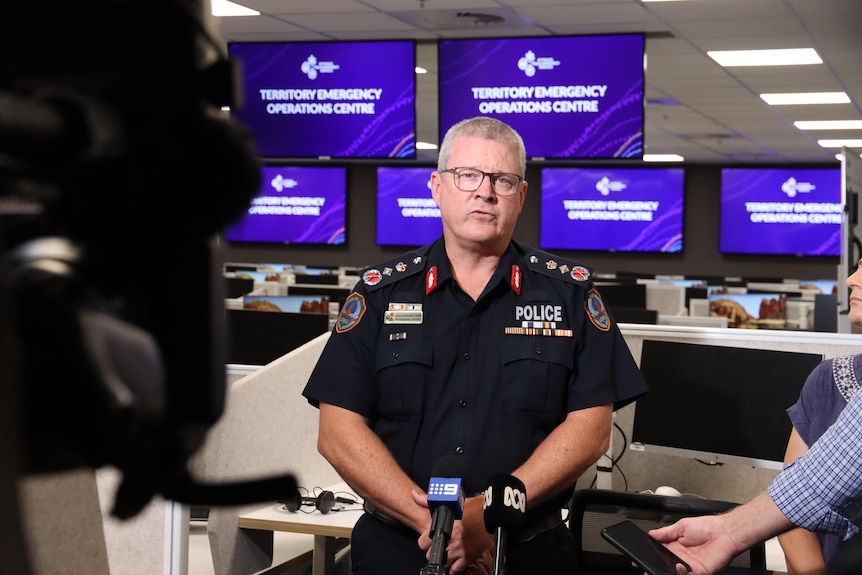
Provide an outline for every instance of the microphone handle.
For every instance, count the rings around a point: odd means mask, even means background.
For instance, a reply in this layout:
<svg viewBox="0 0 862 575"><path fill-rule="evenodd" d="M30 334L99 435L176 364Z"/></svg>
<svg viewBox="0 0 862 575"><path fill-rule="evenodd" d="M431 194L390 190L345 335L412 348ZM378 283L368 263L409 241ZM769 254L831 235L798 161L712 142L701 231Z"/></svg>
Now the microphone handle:
<svg viewBox="0 0 862 575"><path fill-rule="evenodd" d="M436 509L432 518L432 523L430 533L432 541L429 557L428 566L444 566L447 560L447 553L446 548L451 535L452 528L454 521L454 515L451 509L442 505Z"/></svg>
<svg viewBox="0 0 862 575"><path fill-rule="evenodd" d="M495 531L495 548L493 568L490 575L504 575L505 543L506 545L506 530L498 526Z"/></svg>

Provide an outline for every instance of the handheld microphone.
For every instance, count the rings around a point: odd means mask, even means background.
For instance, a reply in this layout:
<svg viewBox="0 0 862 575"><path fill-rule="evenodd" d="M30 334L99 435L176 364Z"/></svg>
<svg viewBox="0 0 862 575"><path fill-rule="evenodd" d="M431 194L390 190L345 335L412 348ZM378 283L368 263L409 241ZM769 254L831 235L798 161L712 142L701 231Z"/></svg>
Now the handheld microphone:
<svg viewBox="0 0 862 575"><path fill-rule="evenodd" d="M454 456L444 456L435 463L429 483L427 499L432 518L430 533L432 544L427 565L420 571L420 575L442 575L446 574L447 553L446 548L450 539L455 519L461 519L463 515L464 503L464 496L461 479L464 473L464 464L461 458Z"/></svg>
<svg viewBox="0 0 862 575"><path fill-rule="evenodd" d="M514 476L506 474L498 474L493 476L484 494L483 510L485 527L488 533L493 533L495 537L495 549L492 575L502 575L504 571L504 562L507 531L512 531L520 529L524 526L526 519L526 489L524 484Z"/></svg>

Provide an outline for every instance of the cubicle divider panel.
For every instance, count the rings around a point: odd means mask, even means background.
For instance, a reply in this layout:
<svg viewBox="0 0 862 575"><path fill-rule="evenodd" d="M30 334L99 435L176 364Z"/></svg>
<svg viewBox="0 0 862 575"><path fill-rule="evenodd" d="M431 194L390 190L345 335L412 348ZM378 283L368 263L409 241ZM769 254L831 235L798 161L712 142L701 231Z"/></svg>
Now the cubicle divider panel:
<svg viewBox="0 0 862 575"><path fill-rule="evenodd" d="M775 470L732 463L712 465L693 459L671 455L638 452L629 448L637 401L615 413L615 423L620 428L613 433L613 450L620 471L612 474L612 488L632 491L653 490L660 485L670 485L682 492L707 498L738 502L744 502L766 488L777 473ZM626 343L639 365L643 341L647 339L820 354L827 358L860 353L859 335L778 330L751 330L652 325L627 324L621 327ZM586 485L592 479L586 473L578 485ZM668 412L668 425L674 426L673 412ZM679 428L678 433L685 433L685 429Z"/></svg>
<svg viewBox="0 0 862 575"><path fill-rule="evenodd" d="M226 398L225 412L209 433L204 447L196 456L193 467L194 473L207 482L248 480L285 474L292 474L301 486L309 487L333 485L343 481L334 469L317 451L318 423L318 410L309 404L301 393L329 337L329 332L322 334L278 359L231 383ZM248 506L212 509L209 514L208 531L216 574L252 573L268 567L272 559L272 535L268 533L268 542L253 541L251 536L238 529L238 515L262 505L258 503Z"/></svg>

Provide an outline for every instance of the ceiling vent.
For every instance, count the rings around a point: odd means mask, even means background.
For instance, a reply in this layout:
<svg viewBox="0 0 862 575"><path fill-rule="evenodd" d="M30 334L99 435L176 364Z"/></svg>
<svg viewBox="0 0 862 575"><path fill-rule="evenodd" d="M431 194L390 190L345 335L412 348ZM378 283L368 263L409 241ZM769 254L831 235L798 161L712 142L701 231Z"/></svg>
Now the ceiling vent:
<svg viewBox="0 0 862 575"><path fill-rule="evenodd" d="M401 21L424 30L440 32L444 34L454 30L464 30L479 27L491 27L503 29L535 29L535 23L509 8L501 7L479 11L457 10L427 10L429 9L390 12L389 15L394 17Z"/></svg>
<svg viewBox="0 0 862 575"><path fill-rule="evenodd" d="M456 12L455 17L463 21L463 19L477 26L482 25L498 24L503 22L506 20L501 16L492 14L477 12Z"/></svg>
<svg viewBox="0 0 862 575"><path fill-rule="evenodd" d="M645 106L650 107L674 106L678 106L681 104L674 99L669 97L650 97L644 99Z"/></svg>

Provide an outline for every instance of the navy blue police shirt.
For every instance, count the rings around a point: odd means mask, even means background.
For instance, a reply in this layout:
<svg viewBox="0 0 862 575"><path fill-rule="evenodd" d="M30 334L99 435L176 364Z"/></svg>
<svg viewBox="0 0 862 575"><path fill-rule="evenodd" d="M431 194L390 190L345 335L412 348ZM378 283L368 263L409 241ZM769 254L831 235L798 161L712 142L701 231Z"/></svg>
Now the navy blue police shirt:
<svg viewBox="0 0 862 575"><path fill-rule="evenodd" d="M569 412L611 403L618 410L648 390L617 326L613 323L593 285L589 268L512 241L495 273L477 302L463 292L453 279L442 239L364 271L353 292L347 297L331 335L303 393L312 405L333 404L364 416L407 474L422 487L428 485L434 463L442 456L460 454L465 458L464 492L470 495L484 490L494 473L509 473L522 464Z"/></svg>

